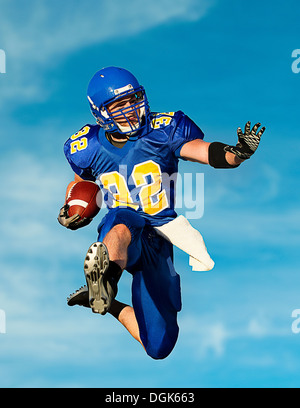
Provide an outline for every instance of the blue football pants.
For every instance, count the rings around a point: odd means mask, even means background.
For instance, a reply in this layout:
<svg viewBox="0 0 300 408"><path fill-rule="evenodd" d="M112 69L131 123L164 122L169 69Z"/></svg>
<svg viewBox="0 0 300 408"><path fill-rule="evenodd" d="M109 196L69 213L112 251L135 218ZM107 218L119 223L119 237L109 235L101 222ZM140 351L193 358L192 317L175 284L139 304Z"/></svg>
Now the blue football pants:
<svg viewBox="0 0 300 408"><path fill-rule="evenodd" d="M128 261L126 270L133 275L132 286L132 303L139 327L140 337L148 355L155 359L162 359L168 356L174 347L178 337L177 312L181 311L181 301L180 278L173 266L173 245L157 234L153 227L146 224L145 219L132 209L119 207L108 211L98 228L99 235L97 240L102 242L107 233L116 225L123 224L127 226L131 233L131 242L128 248Z"/></svg>

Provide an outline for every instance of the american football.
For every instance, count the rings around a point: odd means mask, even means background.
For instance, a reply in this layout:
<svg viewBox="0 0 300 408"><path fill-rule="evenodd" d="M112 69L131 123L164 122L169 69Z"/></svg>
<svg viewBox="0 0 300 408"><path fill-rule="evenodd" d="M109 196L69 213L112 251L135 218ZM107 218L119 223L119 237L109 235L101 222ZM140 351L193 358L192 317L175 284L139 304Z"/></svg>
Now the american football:
<svg viewBox="0 0 300 408"><path fill-rule="evenodd" d="M95 183L91 181L79 181L72 186L68 194L66 202L69 206L68 212L69 218L75 214L79 214L81 218L93 218L97 215L100 210L102 202L101 198L101 194L99 186Z"/></svg>

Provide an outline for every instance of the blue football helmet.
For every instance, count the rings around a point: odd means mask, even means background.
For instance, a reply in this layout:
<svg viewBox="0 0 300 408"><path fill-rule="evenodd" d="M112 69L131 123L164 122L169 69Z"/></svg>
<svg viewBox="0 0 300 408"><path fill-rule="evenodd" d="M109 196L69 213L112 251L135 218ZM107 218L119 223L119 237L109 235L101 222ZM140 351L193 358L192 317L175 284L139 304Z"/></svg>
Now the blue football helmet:
<svg viewBox="0 0 300 408"><path fill-rule="evenodd" d="M150 110L149 105L145 91L133 74L123 68L111 67L107 67L98 71L93 77L88 85L87 96L92 113L95 117L98 124L106 131L110 133L117 132L128 136L132 136L150 123ZM109 105L123 98L130 102L129 108L127 103L126 108L120 103L118 108L112 112ZM134 117L134 121L129 119Z"/></svg>

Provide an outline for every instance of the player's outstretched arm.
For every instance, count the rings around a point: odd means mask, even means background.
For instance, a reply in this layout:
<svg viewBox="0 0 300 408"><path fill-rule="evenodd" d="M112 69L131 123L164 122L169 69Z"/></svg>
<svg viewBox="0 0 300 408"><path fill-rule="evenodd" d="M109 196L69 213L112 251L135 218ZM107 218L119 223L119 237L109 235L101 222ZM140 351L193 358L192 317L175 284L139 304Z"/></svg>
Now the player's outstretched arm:
<svg viewBox="0 0 300 408"><path fill-rule="evenodd" d="M258 130L261 125L260 123L255 124L251 131L251 123L247 122L245 126L245 130L244 133L240 127L237 129L238 139L236 146L231 146L218 142L209 143L199 139L194 140L183 145L183 146L180 152L181 157L185 158L186 160L209 164L213 167L218 168L232 168L236 167L245 160L250 158L255 152L260 142L261 137L265 130L263 126L258 132Z"/></svg>

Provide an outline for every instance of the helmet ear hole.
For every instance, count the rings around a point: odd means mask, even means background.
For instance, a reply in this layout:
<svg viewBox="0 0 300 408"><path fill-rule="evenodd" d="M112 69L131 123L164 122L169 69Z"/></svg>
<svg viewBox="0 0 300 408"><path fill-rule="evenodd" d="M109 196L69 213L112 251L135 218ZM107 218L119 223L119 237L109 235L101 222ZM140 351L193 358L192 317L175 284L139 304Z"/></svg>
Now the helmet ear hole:
<svg viewBox="0 0 300 408"><path fill-rule="evenodd" d="M135 95L136 99L139 100L143 99L143 95L142 91L138 91L140 92L136 92Z"/></svg>

